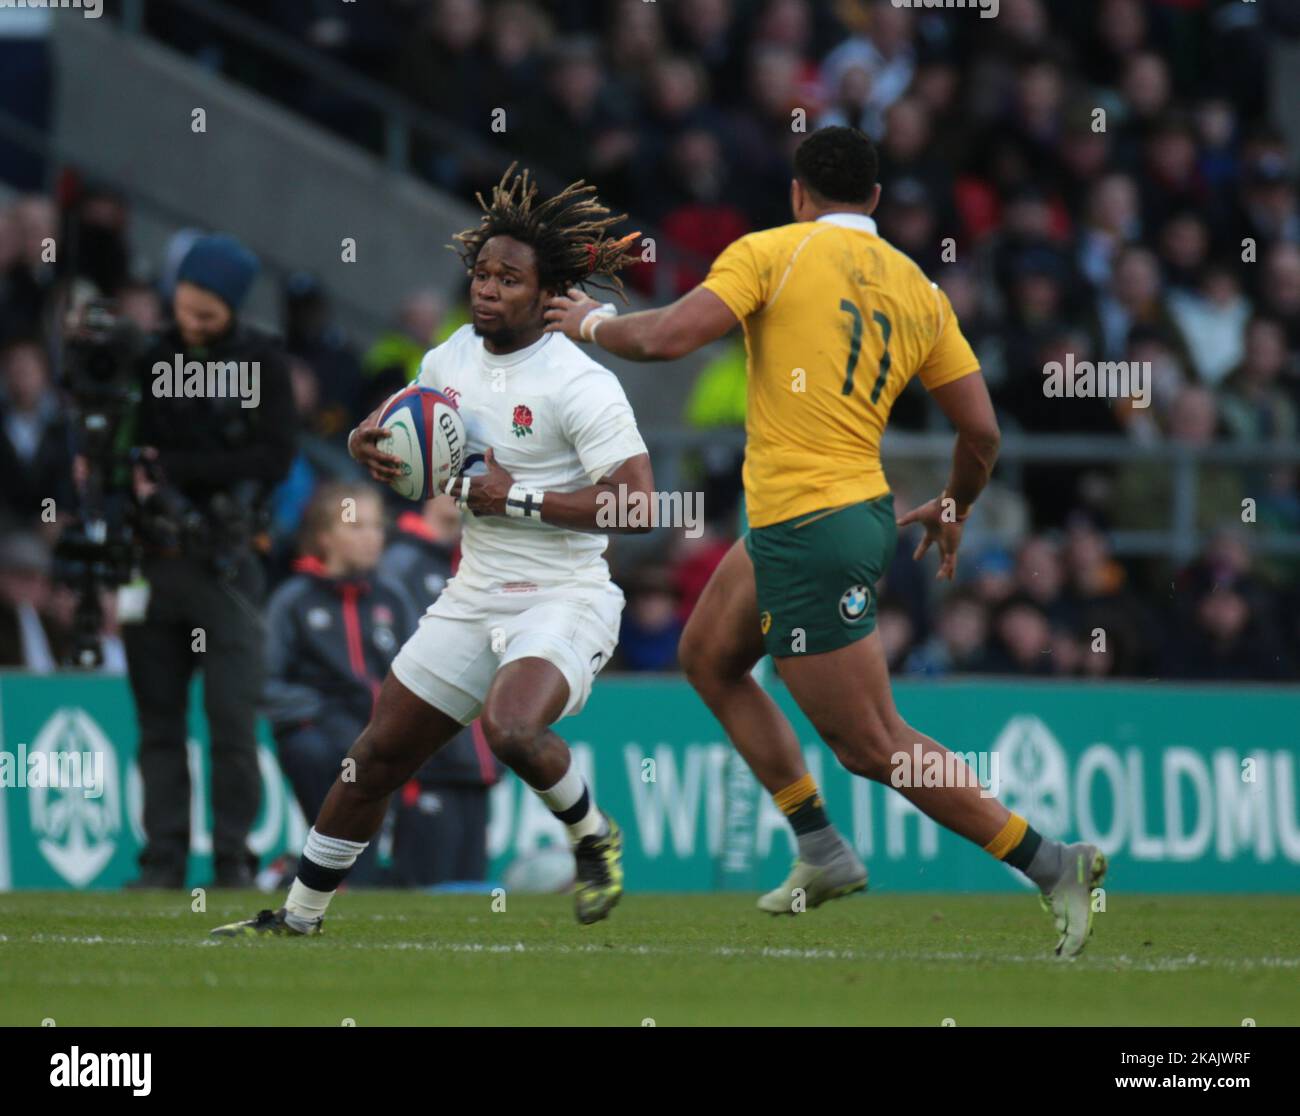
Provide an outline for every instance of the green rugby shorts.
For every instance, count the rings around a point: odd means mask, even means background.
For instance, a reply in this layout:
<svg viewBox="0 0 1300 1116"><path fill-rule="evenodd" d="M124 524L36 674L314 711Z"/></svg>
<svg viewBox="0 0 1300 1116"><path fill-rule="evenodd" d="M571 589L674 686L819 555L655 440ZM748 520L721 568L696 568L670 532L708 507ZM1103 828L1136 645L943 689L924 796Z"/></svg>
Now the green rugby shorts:
<svg viewBox="0 0 1300 1116"><path fill-rule="evenodd" d="M774 657L824 653L849 645L876 630L877 586L895 552L897 533L892 493L869 501L811 512L777 524L749 529L745 544L755 570L760 624L767 652Z"/></svg>

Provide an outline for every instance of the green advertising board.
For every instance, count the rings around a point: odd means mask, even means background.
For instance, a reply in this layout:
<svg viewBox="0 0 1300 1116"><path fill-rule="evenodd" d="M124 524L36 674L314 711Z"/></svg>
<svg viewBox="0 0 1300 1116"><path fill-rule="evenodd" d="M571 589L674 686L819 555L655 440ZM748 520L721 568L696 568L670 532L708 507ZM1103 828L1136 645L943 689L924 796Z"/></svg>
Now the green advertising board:
<svg viewBox="0 0 1300 1116"><path fill-rule="evenodd" d="M953 681L897 683L898 708L913 726L965 755L1004 802L1045 833L1098 843L1112 859L1111 887L1144 892L1300 892L1300 688ZM634 890L756 890L780 881L794 851L787 825L731 749L711 715L679 677L601 679L583 713L561 725L602 806L619 820L626 833L626 882ZM134 875L141 841L141 787L135 762L136 732L130 693L121 678L3 674L0 685L0 889L116 888ZM902 891L1011 890L1025 886L1014 872L923 817L895 790L847 775L777 685L774 696L795 723L833 819L871 866L873 889ZM516 859L564 846L564 832L539 801L511 776L492 790L488 843L494 877ZM249 843L265 860L300 848L307 827L276 764L269 735L262 736L263 802ZM211 870L206 735L196 694L191 704L192 845L191 884L207 883ZM101 754L102 783L87 787L14 786L20 756L75 753Z"/></svg>

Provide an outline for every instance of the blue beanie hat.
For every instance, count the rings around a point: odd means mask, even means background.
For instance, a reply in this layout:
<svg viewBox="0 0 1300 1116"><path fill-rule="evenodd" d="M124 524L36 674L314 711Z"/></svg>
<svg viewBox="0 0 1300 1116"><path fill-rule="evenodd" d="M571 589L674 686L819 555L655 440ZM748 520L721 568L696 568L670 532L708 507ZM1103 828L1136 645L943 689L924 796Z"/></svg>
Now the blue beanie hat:
<svg viewBox="0 0 1300 1116"><path fill-rule="evenodd" d="M260 263L254 254L233 237L226 234L215 234L197 238L184 257L177 275L177 280L189 282L214 294L221 299L234 311L238 311L260 269Z"/></svg>

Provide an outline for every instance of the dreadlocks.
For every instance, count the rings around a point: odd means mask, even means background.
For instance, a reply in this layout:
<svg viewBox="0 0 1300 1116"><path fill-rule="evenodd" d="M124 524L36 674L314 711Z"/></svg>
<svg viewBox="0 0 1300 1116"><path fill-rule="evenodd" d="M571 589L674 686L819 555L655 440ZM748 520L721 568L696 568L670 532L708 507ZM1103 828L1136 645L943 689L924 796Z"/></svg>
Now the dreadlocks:
<svg viewBox="0 0 1300 1116"><path fill-rule="evenodd" d="M527 169L515 176L517 163L512 163L492 192L490 205L479 192L476 196L484 212L478 226L455 234L452 249L457 251L468 270L472 270L485 243L493 237L508 236L532 247L536 256L540 286L562 293L572 286L592 286L617 293L626 301L617 272L639 258L627 248L641 234L636 231L616 240L607 238L606 229L626 219L626 214L615 216L596 197L596 187L579 180L553 197L538 203L538 187Z"/></svg>

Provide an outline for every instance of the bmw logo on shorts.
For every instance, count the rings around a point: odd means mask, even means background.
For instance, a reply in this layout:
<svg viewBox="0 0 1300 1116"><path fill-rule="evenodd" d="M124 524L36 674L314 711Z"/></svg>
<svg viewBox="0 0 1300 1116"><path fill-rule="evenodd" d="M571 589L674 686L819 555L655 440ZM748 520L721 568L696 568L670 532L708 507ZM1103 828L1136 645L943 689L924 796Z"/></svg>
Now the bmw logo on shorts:
<svg viewBox="0 0 1300 1116"><path fill-rule="evenodd" d="M864 585L859 584L851 587L842 594L839 603L839 612L844 621L851 623L860 620L866 613L870 603L870 589Z"/></svg>

